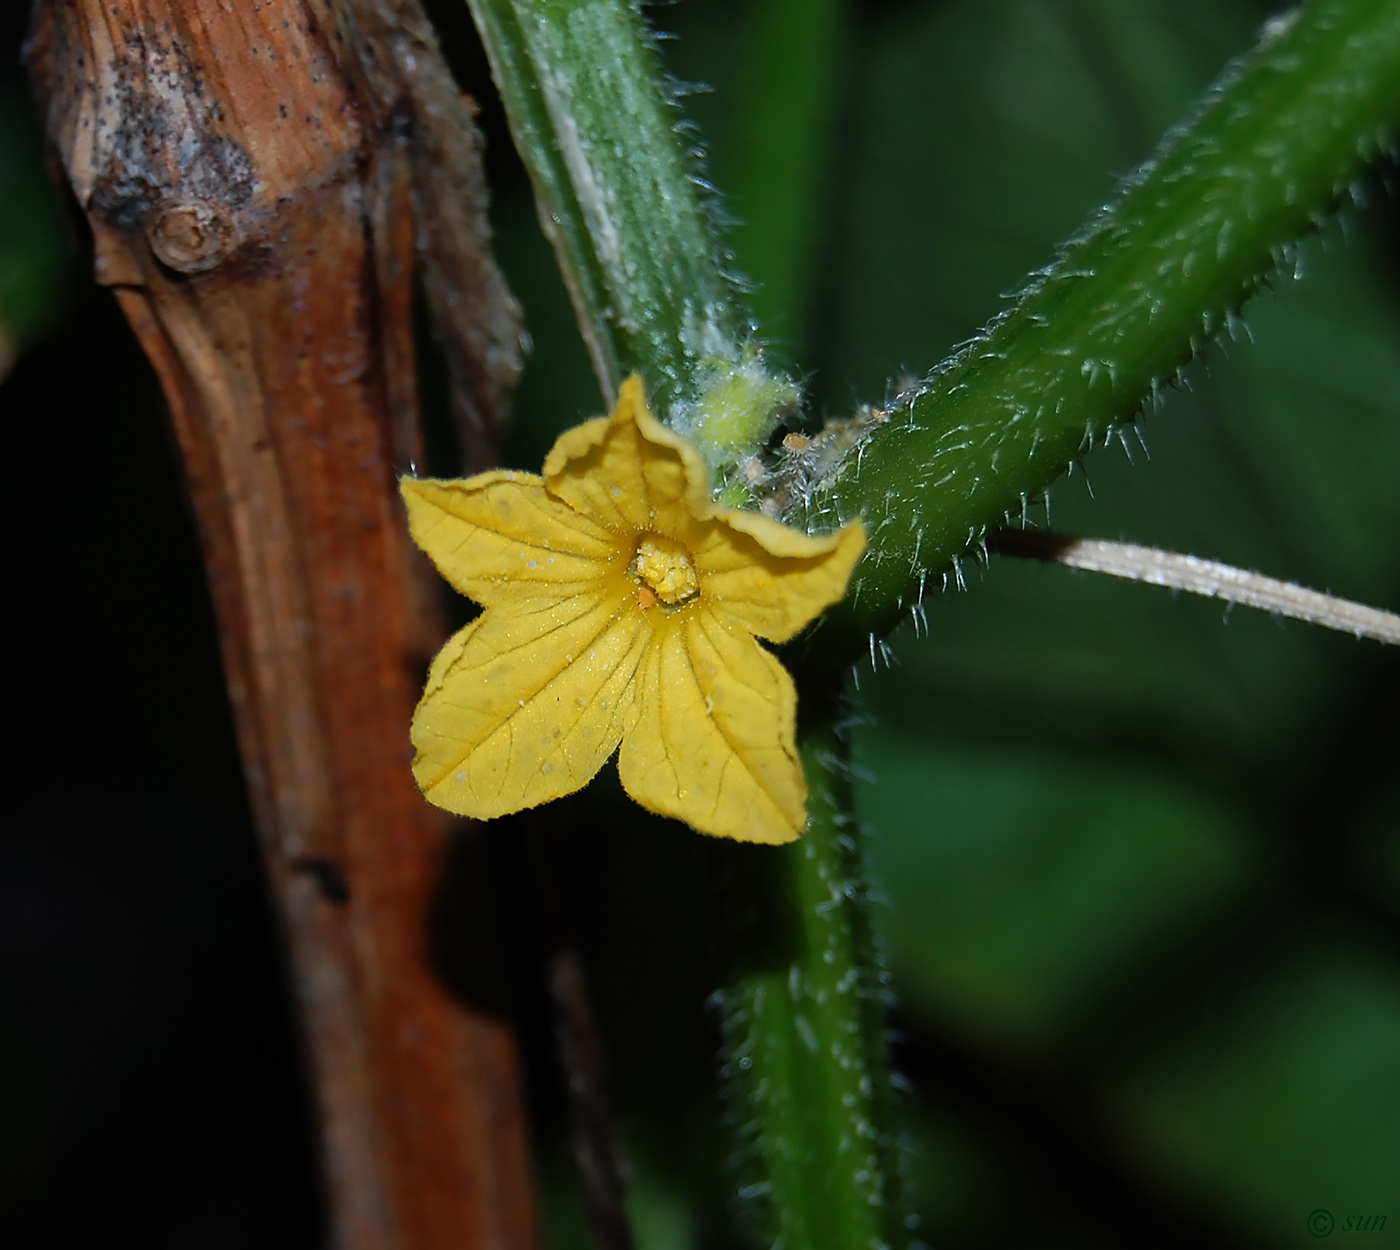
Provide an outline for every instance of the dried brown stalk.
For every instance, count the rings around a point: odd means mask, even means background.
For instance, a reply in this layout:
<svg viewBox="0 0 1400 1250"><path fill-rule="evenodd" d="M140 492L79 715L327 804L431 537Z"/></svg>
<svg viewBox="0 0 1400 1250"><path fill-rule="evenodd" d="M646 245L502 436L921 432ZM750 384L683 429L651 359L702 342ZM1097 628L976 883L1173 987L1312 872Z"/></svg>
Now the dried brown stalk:
<svg viewBox="0 0 1400 1250"><path fill-rule="evenodd" d="M1151 584L1260 610L1391 645L1400 645L1400 615L1223 563L1129 543L1095 539L1082 539L1039 531L1007 529L990 537L989 548L1000 553Z"/></svg>
<svg viewBox="0 0 1400 1250"><path fill-rule="evenodd" d="M519 322L484 246L479 163L466 111L450 86L415 0L39 0L31 56L51 135L94 233L98 280L112 287L163 385L201 532L245 766L269 876L285 925L320 1107L335 1243L350 1250L531 1247L534 1235L516 1050L503 1022L453 1003L427 967L425 916L449 825L418 796L408 770L407 726L422 671L444 630L434 587L402 524L394 477L420 453L410 316L416 234L434 251L429 284L440 307L450 287L460 309L442 330L479 462L482 440L519 365Z"/></svg>

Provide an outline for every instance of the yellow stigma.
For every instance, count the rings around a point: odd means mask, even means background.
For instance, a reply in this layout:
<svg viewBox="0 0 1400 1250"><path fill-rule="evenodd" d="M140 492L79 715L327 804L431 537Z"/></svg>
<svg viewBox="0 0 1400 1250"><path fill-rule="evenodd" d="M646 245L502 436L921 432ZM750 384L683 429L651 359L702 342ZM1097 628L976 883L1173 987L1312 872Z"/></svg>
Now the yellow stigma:
<svg viewBox="0 0 1400 1250"><path fill-rule="evenodd" d="M688 552L680 545L661 538L646 538L639 544L631 569L664 605L673 606L691 598L699 592L699 579Z"/></svg>

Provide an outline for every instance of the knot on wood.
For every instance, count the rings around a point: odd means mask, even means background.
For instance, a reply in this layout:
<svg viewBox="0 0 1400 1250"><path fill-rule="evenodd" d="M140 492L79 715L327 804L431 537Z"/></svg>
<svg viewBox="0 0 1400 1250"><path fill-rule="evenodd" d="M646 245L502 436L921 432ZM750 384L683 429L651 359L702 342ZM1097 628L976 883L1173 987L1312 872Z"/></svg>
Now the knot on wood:
<svg viewBox="0 0 1400 1250"><path fill-rule="evenodd" d="M146 219L145 230L148 241L157 258L168 267L182 273L201 273L217 267L240 243L235 223L228 213L206 200L185 198L159 205Z"/></svg>

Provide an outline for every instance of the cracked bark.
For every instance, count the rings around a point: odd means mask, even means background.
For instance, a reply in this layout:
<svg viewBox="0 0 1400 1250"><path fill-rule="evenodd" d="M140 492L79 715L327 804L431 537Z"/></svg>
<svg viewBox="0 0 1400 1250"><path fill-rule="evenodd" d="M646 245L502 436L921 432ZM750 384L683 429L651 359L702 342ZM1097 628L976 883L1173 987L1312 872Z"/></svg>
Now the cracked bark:
<svg viewBox="0 0 1400 1250"><path fill-rule="evenodd" d="M423 242L430 303L439 313L470 462L490 459L489 434L520 365L519 316L485 248L483 186L469 107L450 84L416 0L101 0L40 0L29 54L52 140L94 234L97 280L111 287L161 380L200 530L234 712L264 860L283 923L317 1098L335 1244L350 1250L437 1250L445 1246L527 1248L535 1242L516 1047L504 1021L451 1000L429 968L426 914L451 822L419 798L409 772L408 724L422 672L445 632L435 583L402 524L395 472L421 457L410 316L416 240Z"/></svg>

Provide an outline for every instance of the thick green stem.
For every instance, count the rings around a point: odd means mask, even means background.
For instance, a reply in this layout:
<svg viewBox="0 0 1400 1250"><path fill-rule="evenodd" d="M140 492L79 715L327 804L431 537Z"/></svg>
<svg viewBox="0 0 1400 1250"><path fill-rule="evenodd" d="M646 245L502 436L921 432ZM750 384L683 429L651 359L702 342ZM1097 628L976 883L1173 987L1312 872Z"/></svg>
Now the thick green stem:
<svg viewBox="0 0 1400 1250"><path fill-rule="evenodd" d="M666 90L656 54L633 6L620 0L468 0L504 101L515 141L530 171L543 230L554 245L601 386L609 403L626 374L641 373L656 412L695 440L720 478L765 438L777 414L797 399L795 383L766 371L734 281L724 268L721 251L702 197L706 189L677 136L679 117Z"/></svg>
<svg viewBox="0 0 1400 1250"><path fill-rule="evenodd" d="M712 851L718 910L730 915L727 983L716 996L721 1014L731 1109L739 1131L740 1200L753 1245L808 1250L871 1250L902 1245L907 1240L890 1119L890 1087L883 1025L883 983L872 939L860 838L849 814L851 798L843 744L829 721L805 733L802 754L812 791L809 829L800 842L781 848L717 846Z"/></svg>
<svg viewBox="0 0 1400 1250"><path fill-rule="evenodd" d="M673 131L676 118L661 93L659 65L632 7L610 0L470 0L518 146L533 176L543 230L555 245L604 392L614 395L623 377L645 366L656 374L646 380L664 400L686 395L700 360L745 338L746 328L718 262L717 247Z"/></svg>
<svg viewBox="0 0 1400 1250"><path fill-rule="evenodd" d="M871 550L858 572L852 595L858 628L884 630L987 529L1005 523L1117 423L1132 420L1145 400L1229 320L1266 274L1289 263L1288 249L1326 212L1386 143L1400 119L1400 0L1316 0L1267 26L1259 48L1226 75L1191 122L1168 136L1157 156L1112 206L1091 221L1002 319L952 359L807 493L816 526L863 515L872 533Z"/></svg>

